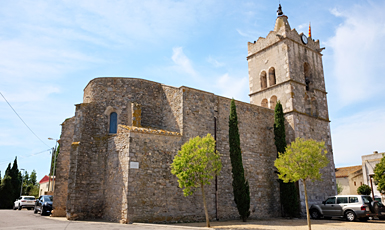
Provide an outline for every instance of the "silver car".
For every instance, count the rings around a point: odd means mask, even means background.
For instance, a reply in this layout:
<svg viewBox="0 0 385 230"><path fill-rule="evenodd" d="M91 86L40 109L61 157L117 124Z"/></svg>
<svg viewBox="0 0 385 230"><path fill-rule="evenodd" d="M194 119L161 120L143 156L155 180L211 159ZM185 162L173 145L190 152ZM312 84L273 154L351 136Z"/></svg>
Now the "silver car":
<svg viewBox="0 0 385 230"><path fill-rule="evenodd" d="M376 216L378 213L379 208L377 202L373 200L370 196L366 195L339 195L335 196L329 197L320 204L311 206L309 211L312 218L317 219L323 217L326 219L331 219L332 217L336 217L345 218L349 221L353 221L357 219L363 221L367 221L369 217Z"/></svg>

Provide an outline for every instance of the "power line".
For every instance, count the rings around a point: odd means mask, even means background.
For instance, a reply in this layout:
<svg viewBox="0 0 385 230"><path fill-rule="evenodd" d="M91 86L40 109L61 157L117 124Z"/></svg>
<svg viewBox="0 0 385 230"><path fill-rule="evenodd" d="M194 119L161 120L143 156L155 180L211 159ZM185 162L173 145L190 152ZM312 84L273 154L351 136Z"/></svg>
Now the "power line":
<svg viewBox="0 0 385 230"><path fill-rule="evenodd" d="M38 137L32 130L24 121L15 110L11 105L6 99L2 93L0 92L1 95L10 107L20 119L25 125L35 136L36 137L45 145L48 147L51 147L49 146Z"/></svg>
<svg viewBox="0 0 385 230"><path fill-rule="evenodd" d="M22 160L26 158L33 157L39 155L48 151L51 151L51 149L48 149L43 151L35 153L34 153L24 156L21 155L17 157L20 157L19 161L20 160ZM0 162L0 165L9 164L7 163L11 163L13 162L5 161L4 160Z"/></svg>

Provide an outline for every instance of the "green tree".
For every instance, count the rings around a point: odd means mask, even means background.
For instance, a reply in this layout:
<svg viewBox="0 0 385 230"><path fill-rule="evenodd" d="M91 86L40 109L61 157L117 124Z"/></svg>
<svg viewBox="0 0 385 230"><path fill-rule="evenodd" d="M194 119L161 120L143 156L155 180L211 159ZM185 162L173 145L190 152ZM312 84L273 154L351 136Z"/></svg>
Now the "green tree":
<svg viewBox="0 0 385 230"><path fill-rule="evenodd" d="M59 144L55 151L55 155L52 156L51 162L51 166L50 173L52 176L55 175L56 175L57 165L58 155L59 157L60 151L60 144ZM55 158L56 156L56 160L55 162Z"/></svg>
<svg viewBox="0 0 385 230"><path fill-rule="evenodd" d="M361 195L370 195L371 193L371 187L365 184L362 185L357 188L357 193Z"/></svg>
<svg viewBox="0 0 385 230"><path fill-rule="evenodd" d="M211 185L210 180L212 180L215 175L219 175L222 166L219 153L215 149L215 139L208 133L207 136L202 138L198 136L190 140L182 145L181 149L175 157L171 166L171 173L177 176L179 184L179 187L183 189L184 196L188 196L193 194L197 188L201 188L207 227L210 227L209 219L206 202L204 188L206 184Z"/></svg>
<svg viewBox="0 0 385 230"><path fill-rule="evenodd" d="M294 183L292 182L285 183L281 180L279 180L280 188L280 198L283 209L285 214L291 217L299 216L299 205L298 192L296 187ZM275 106L274 125L274 135L275 143L277 150L277 157L279 153L284 153L287 145L286 141L285 128L285 123L284 125L285 120L282 106L279 100Z"/></svg>
<svg viewBox="0 0 385 230"><path fill-rule="evenodd" d="M29 180L30 184L35 185L37 185L37 175L35 170L33 170L29 178Z"/></svg>
<svg viewBox="0 0 385 230"><path fill-rule="evenodd" d="M14 201L20 196L21 184L21 174L19 170L18 169L17 157L15 157L15 159L11 169L10 172L9 176L11 177L11 182L13 186L12 195L12 200Z"/></svg>
<svg viewBox="0 0 385 230"><path fill-rule="evenodd" d="M336 182L337 188L337 194L340 194L342 192L343 188L341 184L337 183Z"/></svg>
<svg viewBox="0 0 385 230"><path fill-rule="evenodd" d="M238 211L244 223L250 215L250 199L249 186L248 182L245 178L244 174L244 170L242 160L242 154L240 144L240 138L239 136L238 125L236 107L234 99L231 100L229 123L229 136L230 156L232 168L232 173L233 181L232 183L234 196L234 200L237 206Z"/></svg>
<svg viewBox="0 0 385 230"><path fill-rule="evenodd" d="M307 215L307 221L309 230L311 230L310 216L309 213L308 200L306 184L309 181L321 180L321 175L320 170L326 166L329 162L326 155L327 151L324 142L318 142L314 140L310 139L306 140L301 138L296 138L296 140L286 147L285 153L279 153L279 157L275 161L274 165L278 169L279 173L279 178L283 180L284 183L291 182L295 182L299 180L301 181L304 187L305 195L305 199Z"/></svg>
<svg viewBox="0 0 385 230"><path fill-rule="evenodd" d="M385 192L385 154L383 154L383 156L380 162L375 166L374 173L375 174L373 178L376 185L377 185L377 189L380 193L384 194Z"/></svg>
<svg viewBox="0 0 385 230"><path fill-rule="evenodd" d="M13 196L14 192L14 188L12 183L12 179L9 175L5 175L0 186L0 208L4 209L8 209L13 207L13 203L15 200Z"/></svg>

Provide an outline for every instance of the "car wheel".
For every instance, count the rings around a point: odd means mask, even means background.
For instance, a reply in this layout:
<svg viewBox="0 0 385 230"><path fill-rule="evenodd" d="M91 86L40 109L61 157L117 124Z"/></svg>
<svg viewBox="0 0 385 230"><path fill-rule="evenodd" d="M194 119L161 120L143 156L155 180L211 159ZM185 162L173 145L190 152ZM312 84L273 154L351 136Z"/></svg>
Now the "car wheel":
<svg viewBox="0 0 385 230"><path fill-rule="evenodd" d="M385 220L385 216L379 216L377 217L381 220Z"/></svg>
<svg viewBox="0 0 385 230"><path fill-rule="evenodd" d="M369 208L372 213L378 214L379 210L379 207L377 202L376 201L372 201L369 205Z"/></svg>
<svg viewBox="0 0 385 230"><path fill-rule="evenodd" d="M44 206L42 206L40 210L41 217L42 216L46 215L45 214Z"/></svg>
<svg viewBox="0 0 385 230"><path fill-rule="evenodd" d="M18 205L18 210L21 210L23 208L19 205L21 204Z"/></svg>
<svg viewBox="0 0 385 230"><path fill-rule="evenodd" d="M13 206L13 210L16 210L16 208L14 204Z"/></svg>
<svg viewBox="0 0 385 230"><path fill-rule="evenodd" d="M347 211L345 214L346 219L349 221L354 221L356 218L356 216L354 212L352 211Z"/></svg>
<svg viewBox="0 0 385 230"><path fill-rule="evenodd" d="M321 216L318 210L314 209L313 208L310 212L311 217L314 219L319 219Z"/></svg>

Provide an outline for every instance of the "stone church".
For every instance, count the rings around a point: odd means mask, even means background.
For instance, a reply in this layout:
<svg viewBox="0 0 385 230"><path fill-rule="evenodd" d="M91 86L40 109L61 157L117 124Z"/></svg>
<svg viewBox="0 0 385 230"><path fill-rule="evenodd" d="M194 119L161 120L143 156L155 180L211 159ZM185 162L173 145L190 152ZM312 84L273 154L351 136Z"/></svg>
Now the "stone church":
<svg viewBox="0 0 385 230"><path fill-rule="evenodd" d="M233 197L231 167L229 152L228 122L230 111L230 99L207 92L187 87L175 87L138 78L104 77L92 79L84 89L83 103L76 105L75 116L64 121L60 140L61 150L57 165L57 177L54 194L54 216L65 216L69 219L101 219L123 223L134 222L175 222L204 220L203 204L200 190L190 197L184 197L182 189L178 188L177 178L170 173L170 165L181 146L191 138L211 133L216 139L223 167L217 181L206 187L209 214L212 219L235 219L239 217ZM286 135L288 144L297 137L309 138L326 142L330 164L322 170L322 180L311 184L308 189L310 204L323 201L327 196L336 195L336 187L332 146L321 50L319 41L298 32L290 27L288 17L279 12L274 29L265 37L248 44L249 88L250 103L236 101L241 145L245 175L250 184L251 207L251 218L277 217L281 215L279 188L274 161L277 155L274 139L273 129L275 104L278 100L282 103L286 120ZM299 182L299 193L303 214L305 210L303 187Z"/></svg>

